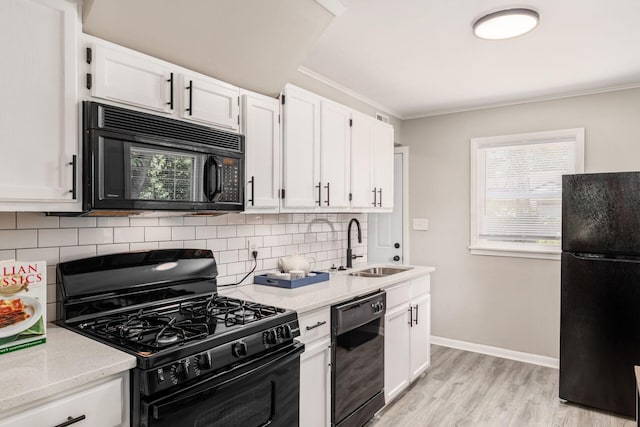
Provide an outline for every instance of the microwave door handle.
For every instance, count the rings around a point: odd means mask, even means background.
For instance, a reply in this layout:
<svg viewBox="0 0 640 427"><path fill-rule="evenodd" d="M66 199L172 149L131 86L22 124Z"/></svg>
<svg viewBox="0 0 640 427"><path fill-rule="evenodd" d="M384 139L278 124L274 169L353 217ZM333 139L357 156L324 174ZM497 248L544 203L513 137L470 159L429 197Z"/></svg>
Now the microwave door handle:
<svg viewBox="0 0 640 427"><path fill-rule="evenodd" d="M222 192L222 168L214 156L209 156L205 164L205 191L208 201L216 202Z"/></svg>
<svg viewBox="0 0 640 427"><path fill-rule="evenodd" d="M215 175L215 170L212 174L212 168L216 168L212 163L212 159L213 159L210 155L204 163L203 178L203 188L205 195L207 201L212 201L216 193L211 188L215 188L215 184L211 182Z"/></svg>

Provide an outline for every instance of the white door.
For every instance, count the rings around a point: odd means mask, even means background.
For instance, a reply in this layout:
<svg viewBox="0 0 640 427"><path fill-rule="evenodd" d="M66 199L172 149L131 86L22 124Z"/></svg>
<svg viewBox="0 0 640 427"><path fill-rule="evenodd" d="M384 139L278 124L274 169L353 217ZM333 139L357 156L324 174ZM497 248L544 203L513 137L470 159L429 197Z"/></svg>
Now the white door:
<svg viewBox="0 0 640 427"><path fill-rule="evenodd" d="M79 210L79 192L74 201L72 191L80 171L74 176L73 158L79 168L78 147L79 134L78 127L79 108L78 99L78 47L79 21L77 3L70 1L40 0L2 0L0 4L0 49L2 56L0 67L0 91L3 101L0 107L0 148L4 160L0 169L0 210Z"/></svg>
<svg viewBox="0 0 640 427"><path fill-rule="evenodd" d="M404 180L405 154L401 152L394 154L394 166L393 170L394 178L394 207L392 213L370 213L368 216L368 262L374 262L395 263L400 264L405 262L405 243L403 238L404 222L404 206L403 202L404 186Z"/></svg>
<svg viewBox="0 0 640 427"><path fill-rule="evenodd" d="M204 124L216 126L235 131L239 130L239 88L211 78L204 78L191 75L183 75L181 79L181 118Z"/></svg>
<svg viewBox="0 0 640 427"><path fill-rule="evenodd" d="M160 62L140 53L121 49L108 47L97 44L92 44L93 58L91 64L93 79L91 90L92 96L139 107L161 113L171 113L177 107L176 100L176 76L169 67Z"/></svg>
<svg viewBox="0 0 640 427"><path fill-rule="evenodd" d="M388 403L409 385L409 369L410 359L409 355L410 341L410 317L408 305L404 304L385 314L385 341L384 350L385 364L384 380L385 400Z"/></svg>
<svg viewBox="0 0 640 427"><path fill-rule="evenodd" d="M312 93L299 89L287 86L284 92L285 98L283 124L283 187L285 194L282 200L284 210L302 208L306 209L318 207L321 201L320 164L320 99Z"/></svg>
<svg viewBox="0 0 640 427"><path fill-rule="evenodd" d="M331 359L330 342L327 340L324 341L305 350L300 359L300 426L305 427L327 427L330 421L331 399L330 401L331 385Z"/></svg>
<svg viewBox="0 0 640 427"><path fill-rule="evenodd" d="M330 210L337 208L348 208L350 204L349 198L350 186L350 171L351 131L350 127L351 111L342 105L323 100L321 104L321 117L320 180L322 184L322 203L321 207Z"/></svg>
<svg viewBox="0 0 640 427"><path fill-rule="evenodd" d="M278 191L279 191L280 151L279 100L255 94L245 94L243 98L243 132L245 136L246 167L245 212L277 212L279 204Z"/></svg>
<svg viewBox="0 0 640 427"><path fill-rule="evenodd" d="M411 334L410 365L411 368L410 379L412 381L429 367L430 363L430 295L427 294L412 301L413 309L413 325L410 330Z"/></svg>
<svg viewBox="0 0 640 427"><path fill-rule="evenodd" d="M374 119L368 116L354 111L352 114L353 122L351 129L351 191L352 195L351 208L358 210L369 210L373 208L372 159L373 155L372 150L372 144Z"/></svg>
<svg viewBox="0 0 640 427"><path fill-rule="evenodd" d="M390 211L394 206L394 163L393 159L394 153L394 139L393 126L377 120L374 123L373 145L374 149L373 164L374 187L377 191L377 207Z"/></svg>

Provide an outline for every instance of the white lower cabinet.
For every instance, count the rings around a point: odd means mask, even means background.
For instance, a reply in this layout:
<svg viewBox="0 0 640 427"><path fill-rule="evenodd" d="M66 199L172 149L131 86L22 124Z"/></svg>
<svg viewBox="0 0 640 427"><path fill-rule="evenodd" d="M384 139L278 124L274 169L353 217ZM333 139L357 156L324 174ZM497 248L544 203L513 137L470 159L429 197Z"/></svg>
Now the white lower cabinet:
<svg viewBox="0 0 640 427"><path fill-rule="evenodd" d="M330 423L331 399L331 351L330 328L330 307L324 308L300 315L299 322L301 333L299 340L305 344L305 350L300 359L300 427L327 427Z"/></svg>
<svg viewBox="0 0 640 427"><path fill-rule="evenodd" d="M58 395L35 406L21 410L13 415L6 416L0 415L0 427L14 427L18 426L41 427L48 427L60 425L71 425L79 427L104 427L129 426L128 372L98 384L75 390L63 396Z"/></svg>
<svg viewBox="0 0 640 427"><path fill-rule="evenodd" d="M388 403L400 394L408 385L425 371L430 366L430 313L429 276L425 276L387 288L387 310L385 317L385 402Z"/></svg>

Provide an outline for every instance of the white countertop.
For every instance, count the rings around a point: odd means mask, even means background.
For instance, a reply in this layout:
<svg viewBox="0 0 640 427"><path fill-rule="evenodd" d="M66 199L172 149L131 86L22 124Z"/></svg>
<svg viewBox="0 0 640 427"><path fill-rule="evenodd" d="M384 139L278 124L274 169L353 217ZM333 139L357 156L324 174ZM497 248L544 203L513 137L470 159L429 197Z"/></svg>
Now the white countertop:
<svg viewBox="0 0 640 427"><path fill-rule="evenodd" d="M352 298L382 288L428 274L435 271L435 267L419 266L402 266L404 267L413 267L407 271L380 278L369 278L350 276L348 273L382 265L373 265L359 266L349 271L332 273L330 280L293 289L289 289L253 284L219 289L220 294L233 297L289 309L296 310L299 314Z"/></svg>
<svg viewBox="0 0 640 427"><path fill-rule="evenodd" d="M136 358L133 356L53 324L47 324L47 343L5 354L0 356L0 384L4 384L0 398L0 412L55 395L68 390L130 369L136 366Z"/></svg>

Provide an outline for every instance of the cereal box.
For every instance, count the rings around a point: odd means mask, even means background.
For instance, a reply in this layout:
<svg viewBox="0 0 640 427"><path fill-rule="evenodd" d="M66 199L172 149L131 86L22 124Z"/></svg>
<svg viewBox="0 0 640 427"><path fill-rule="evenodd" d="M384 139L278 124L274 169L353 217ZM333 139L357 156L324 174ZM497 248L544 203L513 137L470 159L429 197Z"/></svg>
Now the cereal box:
<svg viewBox="0 0 640 427"><path fill-rule="evenodd" d="M42 261L34 262L20 262L12 260L10 261L0 261L0 354L2 354L43 343L46 341L45 331L46 327L46 295L47 291L46 270L46 262Z"/></svg>

